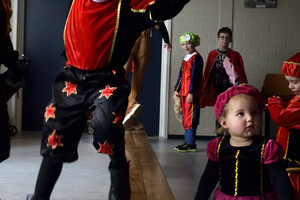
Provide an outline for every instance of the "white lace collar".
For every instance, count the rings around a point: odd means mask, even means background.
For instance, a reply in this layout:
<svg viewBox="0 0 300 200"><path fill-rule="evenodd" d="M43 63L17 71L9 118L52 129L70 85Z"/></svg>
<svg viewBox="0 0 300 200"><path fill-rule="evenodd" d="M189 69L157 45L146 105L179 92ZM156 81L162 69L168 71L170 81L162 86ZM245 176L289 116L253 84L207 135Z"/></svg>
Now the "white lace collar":
<svg viewBox="0 0 300 200"><path fill-rule="evenodd" d="M184 58L185 61L187 61L198 52L195 52L191 54L186 54Z"/></svg>

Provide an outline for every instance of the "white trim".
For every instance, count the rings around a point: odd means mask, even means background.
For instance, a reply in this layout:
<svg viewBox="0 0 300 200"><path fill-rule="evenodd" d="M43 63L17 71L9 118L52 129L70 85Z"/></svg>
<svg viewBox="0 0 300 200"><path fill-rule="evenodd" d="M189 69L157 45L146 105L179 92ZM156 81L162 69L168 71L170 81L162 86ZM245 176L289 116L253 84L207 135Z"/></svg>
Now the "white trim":
<svg viewBox="0 0 300 200"><path fill-rule="evenodd" d="M169 104L168 100L169 92L169 82L170 62L170 53L164 47L164 42L162 42L162 46L161 65L161 76L160 97L160 104L159 125L159 137L161 137L167 139L168 137L168 108ZM165 21L165 22L169 35L171 41L171 20Z"/></svg>
<svg viewBox="0 0 300 200"><path fill-rule="evenodd" d="M107 0L91 0L98 3L106 1Z"/></svg>
<svg viewBox="0 0 300 200"><path fill-rule="evenodd" d="M17 4L18 9L17 22L17 38L16 47L19 53L20 57L24 52L25 24L25 0L18 0L18 6ZM15 124L19 132L22 131L22 114L23 108L22 104L23 96L23 88L19 89L19 96L16 100L16 124Z"/></svg>

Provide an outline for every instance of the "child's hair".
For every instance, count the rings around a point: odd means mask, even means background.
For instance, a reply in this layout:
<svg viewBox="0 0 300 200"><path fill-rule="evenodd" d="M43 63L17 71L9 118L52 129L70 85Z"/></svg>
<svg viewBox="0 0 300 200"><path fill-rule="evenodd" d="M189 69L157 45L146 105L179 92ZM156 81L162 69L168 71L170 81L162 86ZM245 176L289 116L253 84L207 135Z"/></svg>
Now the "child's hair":
<svg viewBox="0 0 300 200"><path fill-rule="evenodd" d="M232 97L237 95L240 94L244 94L249 95L254 97L257 102L259 110L262 113L264 109L264 101L262 96L259 90L252 86L247 84L243 84L231 87L224 92L222 93L218 96L215 104L214 107L216 118L218 120L222 117L226 117L228 110L226 105ZM218 134L228 134L227 130L226 130L221 127L215 131Z"/></svg>
<svg viewBox="0 0 300 200"><path fill-rule="evenodd" d="M228 130L219 125L215 132L216 132L217 135L221 136L230 135ZM225 105L221 114L220 117L226 117L228 112L228 107L226 102L226 105Z"/></svg>
<svg viewBox="0 0 300 200"><path fill-rule="evenodd" d="M231 38L232 36L232 30L231 29L227 27L224 27L220 29L219 30L217 34L217 35L219 38L221 33L226 33L230 35Z"/></svg>
<svg viewBox="0 0 300 200"><path fill-rule="evenodd" d="M284 61L282 68L282 72L284 75L296 77L300 77L300 52L299 52L293 56L286 61Z"/></svg>
<svg viewBox="0 0 300 200"><path fill-rule="evenodd" d="M181 35L179 41L180 39L180 44L184 42L190 42L195 43L195 46L199 46L200 44L200 37L196 34L189 32L185 32L187 33L184 33Z"/></svg>

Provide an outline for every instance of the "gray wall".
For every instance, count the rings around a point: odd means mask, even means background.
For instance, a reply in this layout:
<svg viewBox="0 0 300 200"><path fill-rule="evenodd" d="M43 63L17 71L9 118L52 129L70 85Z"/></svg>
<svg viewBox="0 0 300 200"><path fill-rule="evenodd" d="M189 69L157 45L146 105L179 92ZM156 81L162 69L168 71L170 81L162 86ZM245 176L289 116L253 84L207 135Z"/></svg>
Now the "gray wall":
<svg viewBox="0 0 300 200"><path fill-rule="evenodd" d="M193 32L199 35L201 39L201 44L197 49L203 57L205 63L209 52L213 49L217 48L217 31L220 27L227 26L233 29L233 37L232 48L237 51L242 55L249 84L253 85L260 89L262 88L265 75L268 73L281 73L282 62L287 59L300 50L300 0L277 0L277 8L244 8L244 0L191 0L181 13L172 20L172 38L173 50L171 54L170 86L169 103L169 130L168 134L177 135L183 134L183 129L181 124L176 119L173 112L173 101L172 97L175 83L177 79L181 61L184 53L179 44L179 36L184 32L188 31ZM200 124L198 128L197 135L204 136L214 136L215 119L212 107L201 109L200 118ZM277 130L274 123L271 130Z"/></svg>

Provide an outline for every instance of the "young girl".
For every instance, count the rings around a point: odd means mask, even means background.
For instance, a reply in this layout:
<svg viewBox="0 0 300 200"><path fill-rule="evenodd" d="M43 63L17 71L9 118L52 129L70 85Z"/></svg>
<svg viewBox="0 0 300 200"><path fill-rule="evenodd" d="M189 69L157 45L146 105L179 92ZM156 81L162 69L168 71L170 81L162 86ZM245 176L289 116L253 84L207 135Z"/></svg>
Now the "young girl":
<svg viewBox="0 0 300 200"><path fill-rule="evenodd" d="M294 190L294 199L300 199L300 134L300 52L299 52L283 63L282 71L289 83L289 89L295 93L295 96L292 100L291 99L286 107L285 103L278 97L273 97L269 98L268 103L268 108L270 112L271 116L274 121L279 127L276 137L276 140L283 146L284 152L284 158L286 170L289 172L289 177L292 183Z"/></svg>
<svg viewBox="0 0 300 200"><path fill-rule="evenodd" d="M203 174L200 180L195 200L207 200L219 180L219 185L215 191L214 196L214 200L265 200L292 199L292 187L282 163L282 159L283 154L281 146L272 139L266 140L261 136L262 122L262 114L264 106L263 100L259 91L255 88L245 84L232 87L219 95L214 107L215 109L216 118L219 122L221 126L217 131L221 136L216 138L209 142L207 150L208 162Z"/></svg>
<svg viewBox="0 0 300 200"><path fill-rule="evenodd" d="M186 54L182 60L181 67L177 82L175 88L174 95L178 96L181 100L182 116L182 123L185 131L184 135L185 143L174 147L175 150L181 152L196 152L197 150L196 143L195 145L196 130L199 123L200 112L200 108L199 101L200 103L201 85L202 79L203 61L202 56L197 52L196 47L200 45L200 37L194 33L186 32L180 36L180 43L183 49Z"/></svg>

